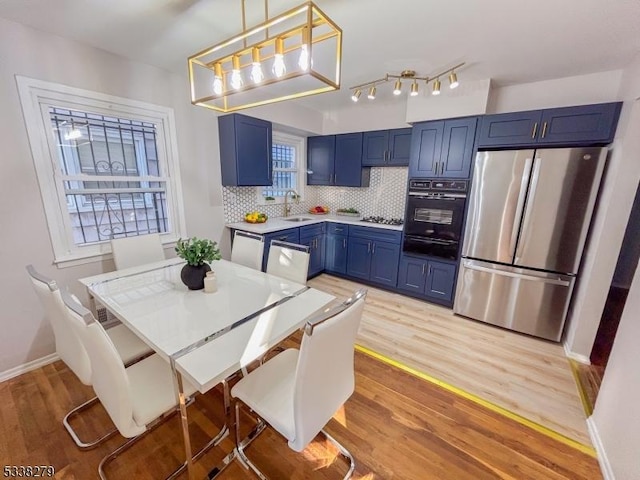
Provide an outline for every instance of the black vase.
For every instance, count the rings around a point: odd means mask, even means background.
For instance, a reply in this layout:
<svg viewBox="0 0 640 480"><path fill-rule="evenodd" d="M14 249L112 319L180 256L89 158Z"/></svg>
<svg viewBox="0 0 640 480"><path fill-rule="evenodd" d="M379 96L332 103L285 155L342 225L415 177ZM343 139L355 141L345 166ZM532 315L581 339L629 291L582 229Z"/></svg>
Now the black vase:
<svg viewBox="0 0 640 480"><path fill-rule="evenodd" d="M207 263L197 266L193 266L188 264L183 267L181 271L181 279L184 284L191 290L199 290L204 288L204 279L207 272L211 270L211 267Z"/></svg>

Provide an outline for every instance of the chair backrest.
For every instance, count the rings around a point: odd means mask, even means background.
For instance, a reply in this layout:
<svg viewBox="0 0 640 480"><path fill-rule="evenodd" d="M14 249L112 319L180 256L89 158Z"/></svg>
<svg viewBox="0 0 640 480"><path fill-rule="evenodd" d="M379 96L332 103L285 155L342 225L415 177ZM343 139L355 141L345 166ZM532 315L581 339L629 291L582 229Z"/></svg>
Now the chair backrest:
<svg viewBox="0 0 640 480"><path fill-rule="evenodd" d="M288 443L294 451L302 451L353 393L355 387L354 362L354 348L356 336L362 315L367 291L363 288L342 304L307 321L300 349L295 377L293 405L295 438Z"/></svg>
<svg viewBox="0 0 640 480"><path fill-rule="evenodd" d="M73 330L80 339L89 355L92 368L92 381L93 389L115 425L123 436L128 438L139 435L146 430L146 426L141 426L136 423L133 416L133 405L129 380L121 359L113 343L100 323L96 321L92 313L81 305L68 292L64 291L60 294Z"/></svg>
<svg viewBox="0 0 640 480"><path fill-rule="evenodd" d="M241 231L235 231L231 255L231 262L249 267L260 271L262 268L262 264L264 248L264 238L259 235Z"/></svg>
<svg viewBox="0 0 640 480"><path fill-rule="evenodd" d="M116 268L118 270L145 264L164 260L165 256L159 234L158 233L128 237L112 239L111 242L112 252Z"/></svg>
<svg viewBox="0 0 640 480"><path fill-rule="evenodd" d="M60 291L55 281L37 272L32 265L28 265L26 268L35 291L45 311L47 317L52 327L55 339L56 352L83 384L91 386L91 365L89 357L83 345L78 337L72 330L66 315L66 310L62 301Z"/></svg>
<svg viewBox="0 0 640 480"><path fill-rule="evenodd" d="M270 246L266 270L267 273L302 284L306 284L307 280L310 255L308 246L300 245L276 240L272 240Z"/></svg>

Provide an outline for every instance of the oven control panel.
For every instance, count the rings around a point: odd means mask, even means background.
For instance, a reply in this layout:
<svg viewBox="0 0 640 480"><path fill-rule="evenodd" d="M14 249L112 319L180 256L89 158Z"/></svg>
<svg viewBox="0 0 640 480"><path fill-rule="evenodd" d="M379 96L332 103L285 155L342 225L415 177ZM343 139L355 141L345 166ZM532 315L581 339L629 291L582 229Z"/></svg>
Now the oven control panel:
<svg viewBox="0 0 640 480"><path fill-rule="evenodd" d="M414 179L410 180L409 189L411 191L418 192L441 193L445 193L449 192L454 193L465 193L468 189L468 181L464 180L438 180Z"/></svg>

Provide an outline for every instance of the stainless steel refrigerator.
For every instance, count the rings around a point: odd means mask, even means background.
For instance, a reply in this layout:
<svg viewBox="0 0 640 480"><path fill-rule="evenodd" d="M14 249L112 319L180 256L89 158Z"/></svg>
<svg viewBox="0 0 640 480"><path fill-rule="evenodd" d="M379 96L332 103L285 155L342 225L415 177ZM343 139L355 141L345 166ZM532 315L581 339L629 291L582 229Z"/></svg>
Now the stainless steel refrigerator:
<svg viewBox="0 0 640 480"><path fill-rule="evenodd" d="M454 313L524 333L555 341L560 340L594 207L607 153L606 148L564 148L512 151L481 151L476 157L454 307Z"/></svg>

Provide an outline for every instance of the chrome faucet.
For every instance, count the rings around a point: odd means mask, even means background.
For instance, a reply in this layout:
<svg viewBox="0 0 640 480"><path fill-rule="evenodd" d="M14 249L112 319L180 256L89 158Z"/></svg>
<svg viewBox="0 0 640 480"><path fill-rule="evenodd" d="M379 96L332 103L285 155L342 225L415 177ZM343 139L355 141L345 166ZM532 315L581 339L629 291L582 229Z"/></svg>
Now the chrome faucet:
<svg viewBox="0 0 640 480"><path fill-rule="evenodd" d="M293 189L289 189L285 191L284 200L284 217L288 216L291 210L291 206L288 203L288 196L290 192L292 195L292 199L294 198L296 199L296 203L299 203L299 194Z"/></svg>

